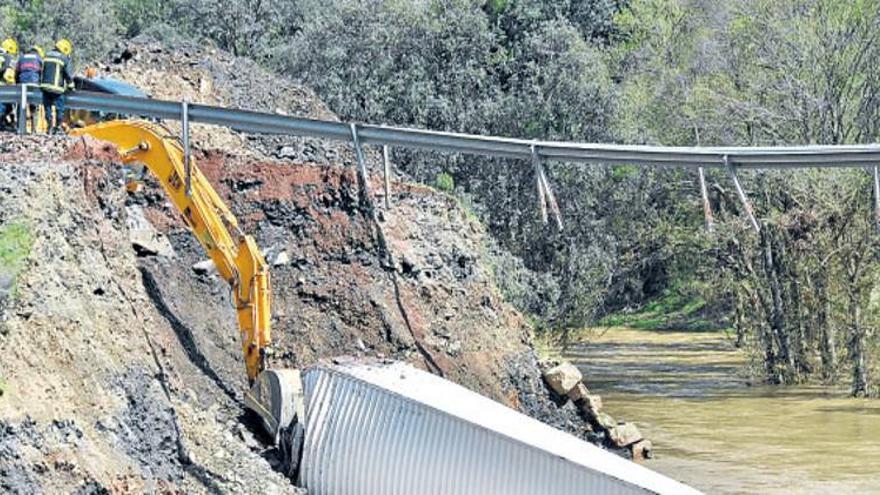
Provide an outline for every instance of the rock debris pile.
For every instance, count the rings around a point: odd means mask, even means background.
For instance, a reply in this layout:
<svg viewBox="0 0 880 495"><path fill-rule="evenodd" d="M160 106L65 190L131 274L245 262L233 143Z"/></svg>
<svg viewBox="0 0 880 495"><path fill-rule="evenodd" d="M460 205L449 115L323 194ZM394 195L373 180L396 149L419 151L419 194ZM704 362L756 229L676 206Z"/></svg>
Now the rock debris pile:
<svg viewBox="0 0 880 495"><path fill-rule="evenodd" d="M563 362L547 369L543 373L544 380L560 401L570 400L577 408L579 412L589 423L590 432L588 436L591 440L636 461L643 461L652 457L652 445L650 441L644 438L635 424L622 421L618 422L613 417L603 410L603 403L601 397L591 393L584 382L582 374L578 368L569 362Z"/></svg>

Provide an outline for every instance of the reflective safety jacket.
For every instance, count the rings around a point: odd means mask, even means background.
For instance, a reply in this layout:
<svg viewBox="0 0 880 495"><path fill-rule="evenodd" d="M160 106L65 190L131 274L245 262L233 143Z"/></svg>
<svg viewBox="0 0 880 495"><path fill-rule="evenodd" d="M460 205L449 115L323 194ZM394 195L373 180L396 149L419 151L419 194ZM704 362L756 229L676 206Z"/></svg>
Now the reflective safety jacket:
<svg viewBox="0 0 880 495"><path fill-rule="evenodd" d="M55 49L47 52L43 59L42 74L40 85L43 91L59 94L65 93L68 89L72 89L73 83L73 71L70 58Z"/></svg>
<svg viewBox="0 0 880 495"><path fill-rule="evenodd" d="M41 80L43 63L41 58L38 53L33 52L22 55L19 59L17 65L17 74L16 79L18 84L40 84Z"/></svg>
<svg viewBox="0 0 880 495"><path fill-rule="evenodd" d="M15 84L16 75L15 74L16 60L14 56L9 54L4 51L0 50L0 85Z"/></svg>

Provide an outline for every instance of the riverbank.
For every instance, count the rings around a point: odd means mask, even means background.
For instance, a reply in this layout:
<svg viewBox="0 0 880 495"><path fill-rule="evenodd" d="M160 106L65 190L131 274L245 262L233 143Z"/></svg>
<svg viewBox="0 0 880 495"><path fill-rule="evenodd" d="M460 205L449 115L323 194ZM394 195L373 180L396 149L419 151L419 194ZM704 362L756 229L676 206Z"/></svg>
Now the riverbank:
<svg viewBox="0 0 880 495"><path fill-rule="evenodd" d="M721 332L688 332L609 328L582 332L571 338L561 353L580 368L591 387L615 413L634 422L654 444L655 458L646 466L710 493L835 493L879 493L880 481L880 401L848 399L846 390L805 387L749 387L743 371L747 356L733 347Z"/></svg>

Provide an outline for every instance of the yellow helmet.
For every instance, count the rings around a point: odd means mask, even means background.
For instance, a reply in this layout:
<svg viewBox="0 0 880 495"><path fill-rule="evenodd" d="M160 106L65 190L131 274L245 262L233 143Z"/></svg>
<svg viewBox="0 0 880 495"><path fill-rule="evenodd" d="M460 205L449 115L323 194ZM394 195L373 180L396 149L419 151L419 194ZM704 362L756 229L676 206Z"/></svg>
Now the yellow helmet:
<svg viewBox="0 0 880 495"><path fill-rule="evenodd" d="M15 40L11 38L6 38L2 43L2 49L9 54L14 55L18 54L18 45Z"/></svg>
<svg viewBox="0 0 880 495"><path fill-rule="evenodd" d="M34 45L30 48L29 52L35 52L42 58L46 57L45 56L45 51L38 45Z"/></svg>
<svg viewBox="0 0 880 495"><path fill-rule="evenodd" d="M57 41L55 46L61 53L68 56L72 53L73 49L73 45L69 40L65 39L61 39Z"/></svg>

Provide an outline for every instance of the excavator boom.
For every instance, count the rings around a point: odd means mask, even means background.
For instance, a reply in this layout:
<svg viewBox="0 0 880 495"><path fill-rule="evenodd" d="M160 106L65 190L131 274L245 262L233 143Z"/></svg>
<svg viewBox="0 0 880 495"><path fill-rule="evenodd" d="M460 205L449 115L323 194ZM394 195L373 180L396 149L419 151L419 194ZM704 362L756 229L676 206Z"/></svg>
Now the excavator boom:
<svg viewBox="0 0 880 495"><path fill-rule="evenodd" d="M250 390L245 395L247 405L260 415L270 433L277 435L293 413L291 394L295 393L284 379L292 372L285 370L266 370L266 352L271 339L270 294L270 277L267 265L254 239L240 230L237 220L193 161L190 161L191 187L188 195L185 186L184 151L175 137L166 129L150 122L129 120L115 120L70 131L73 136L88 135L100 140L111 142L116 146L124 163L141 163L158 179L166 193L213 262L219 274L231 287L241 338L241 342Z"/></svg>

